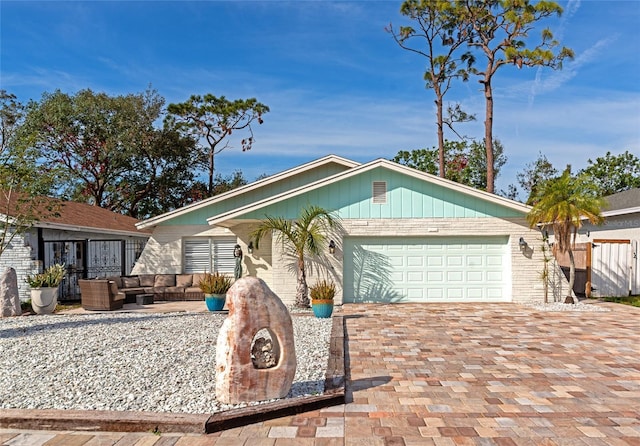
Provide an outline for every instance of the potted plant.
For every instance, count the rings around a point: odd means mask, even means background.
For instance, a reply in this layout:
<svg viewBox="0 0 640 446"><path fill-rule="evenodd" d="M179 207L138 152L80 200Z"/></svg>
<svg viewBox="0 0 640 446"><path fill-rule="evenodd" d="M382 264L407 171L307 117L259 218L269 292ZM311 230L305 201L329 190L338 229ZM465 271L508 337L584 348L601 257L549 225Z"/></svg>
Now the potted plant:
<svg viewBox="0 0 640 446"><path fill-rule="evenodd" d="M329 318L332 314L334 304L333 302L336 290L335 285L331 280L321 279L310 288L310 293L312 308L315 316L319 318Z"/></svg>
<svg viewBox="0 0 640 446"><path fill-rule="evenodd" d="M226 293L232 284L231 278L223 274L216 272L214 273L205 273L199 284L200 289L204 294L207 307L209 311L218 311L222 310L225 304L226 297Z"/></svg>
<svg viewBox="0 0 640 446"><path fill-rule="evenodd" d="M37 314L51 314L56 309L58 294L58 288L66 273L65 264L54 264L48 268L42 273L27 276L26 280L31 288L31 304L33 311Z"/></svg>

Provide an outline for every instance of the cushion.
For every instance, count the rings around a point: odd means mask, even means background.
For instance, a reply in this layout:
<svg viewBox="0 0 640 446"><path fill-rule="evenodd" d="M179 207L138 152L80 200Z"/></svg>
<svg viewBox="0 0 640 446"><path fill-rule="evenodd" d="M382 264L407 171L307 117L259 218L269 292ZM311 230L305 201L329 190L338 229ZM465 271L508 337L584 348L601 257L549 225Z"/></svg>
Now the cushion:
<svg viewBox="0 0 640 446"><path fill-rule="evenodd" d="M122 277L122 282L123 288L135 288L139 287L139 280L137 276L134 276L130 277Z"/></svg>
<svg viewBox="0 0 640 446"><path fill-rule="evenodd" d="M175 275L173 274L160 274L155 276L154 288L165 287L175 286L176 284L175 279Z"/></svg>
<svg viewBox="0 0 640 446"><path fill-rule="evenodd" d="M196 288L199 284L201 280L205 275L205 273L196 273L194 274L193 275L192 286Z"/></svg>
<svg viewBox="0 0 640 446"><path fill-rule="evenodd" d="M155 274L142 274L138 276L139 278L139 286L144 287L152 287L154 286Z"/></svg>
<svg viewBox="0 0 640 446"><path fill-rule="evenodd" d="M123 288L122 278L119 276L112 276L110 277L106 277L107 280L115 282L116 286L119 288Z"/></svg>
<svg viewBox="0 0 640 446"><path fill-rule="evenodd" d="M183 293L185 289L184 287L174 286L172 287L165 287L163 290L164 293Z"/></svg>
<svg viewBox="0 0 640 446"><path fill-rule="evenodd" d="M192 285L193 275L191 274L178 274L180 275L176 275L176 286L179 287L189 287Z"/></svg>
<svg viewBox="0 0 640 446"><path fill-rule="evenodd" d="M111 296L116 296L118 293L118 288L115 282L115 281L108 280L110 292L113 295Z"/></svg>

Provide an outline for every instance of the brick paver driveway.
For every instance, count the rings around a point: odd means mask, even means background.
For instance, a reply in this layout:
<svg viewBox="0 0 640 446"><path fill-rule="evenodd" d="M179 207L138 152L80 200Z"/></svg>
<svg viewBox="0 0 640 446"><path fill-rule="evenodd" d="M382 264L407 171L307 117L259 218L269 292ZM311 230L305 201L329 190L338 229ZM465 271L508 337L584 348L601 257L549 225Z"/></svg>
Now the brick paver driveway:
<svg viewBox="0 0 640 446"><path fill-rule="evenodd" d="M640 310L607 303L610 312L542 312L526 306L510 304L471 304L429 305L395 304L391 305L348 305L344 307L348 337L349 403L345 408L345 444L466 445L542 445L640 445Z"/></svg>
<svg viewBox="0 0 640 446"><path fill-rule="evenodd" d="M410 304L364 305L343 306L346 329L347 404L262 422L206 435L170 435L72 432L68 433L0 431L0 445L40 445L193 446L277 446L526 445L640 445L640 309L611 304L602 304L611 312L543 312L516 304Z"/></svg>

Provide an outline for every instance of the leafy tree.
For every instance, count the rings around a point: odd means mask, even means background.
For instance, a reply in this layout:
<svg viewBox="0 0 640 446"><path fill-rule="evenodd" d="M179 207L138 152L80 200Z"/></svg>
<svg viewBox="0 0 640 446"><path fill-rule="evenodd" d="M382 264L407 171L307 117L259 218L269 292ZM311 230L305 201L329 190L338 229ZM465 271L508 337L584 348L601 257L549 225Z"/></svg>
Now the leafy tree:
<svg viewBox="0 0 640 446"><path fill-rule="evenodd" d="M595 224L600 224L604 221L600 211L605 201L599 196L598 191L586 176L580 175L573 177L568 166L561 176L544 182L537 188L533 206L526 218L532 228L541 225L543 230L546 226L551 226L553 230L555 249L562 253L568 253L570 264L570 273L567 300L576 303L571 293L575 282L575 262L572 249L574 245L577 232L582 227L582 220L586 219Z"/></svg>
<svg viewBox="0 0 640 446"><path fill-rule="evenodd" d="M483 144L475 141L470 142L464 141L445 141L444 149L446 172L445 178L463 184L486 191L487 185L486 151ZM420 149L409 151L399 151L392 161L435 175L439 172L438 148ZM494 175L498 176L502 166L506 163L507 159L503 152L503 147L497 139L494 143L496 153Z"/></svg>
<svg viewBox="0 0 640 446"><path fill-rule="evenodd" d="M136 218L145 218L163 213L186 205L206 197L206 191L203 184L196 179L198 171L192 167L197 164L196 159L198 154L195 148L195 141L182 135L174 129L165 128L161 130L155 130L149 134L148 144L140 145L138 151L129 159L130 167L123 173L118 188L118 193L113 197L118 197L122 201L111 203L109 206Z"/></svg>
<svg viewBox="0 0 640 446"><path fill-rule="evenodd" d="M558 176L558 172L549 161L546 156L539 152L538 157L535 161L526 164L522 172L517 173L516 176L518 183L528 196L526 203L531 206L534 197L536 196L536 189L543 183Z"/></svg>
<svg viewBox="0 0 640 446"><path fill-rule="evenodd" d="M235 130L248 130L250 136L241 140L242 151L250 150L254 142L254 137L251 125L255 121L262 125L262 115L270 111L267 106L259 102L254 98L229 101L224 96L218 97L211 94L191 96L185 103L170 104L167 108L168 114L164 122L174 125L188 135L197 140L204 139L207 145L206 159L208 163L209 180L208 187L209 195L213 194L215 163L214 165L215 156L230 146L229 138Z"/></svg>
<svg viewBox="0 0 640 446"><path fill-rule="evenodd" d="M268 233L274 233L277 241L281 243L288 253L296 259L297 272L296 307L309 308L308 286L306 276L305 258L309 255L316 256L323 252L326 246L328 232L332 229L337 228L339 223L327 210L313 205L309 205L301 210L299 217L293 221L280 217L268 216L252 231L250 236L255 240L256 248L258 248L260 240Z"/></svg>
<svg viewBox="0 0 640 446"><path fill-rule="evenodd" d="M588 177L597 185L601 196L606 196L627 190L640 187L640 158L637 156L627 151L622 154L615 156L608 151L604 157L597 157L594 161L588 160L589 166L580 172Z"/></svg>
<svg viewBox="0 0 640 446"><path fill-rule="evenodd" d="M401 48L425 57L427 61L427 67L423 77L426 82L426 88L433 89L435 96L438 144L438 156L439 176L445 178L445 147L444 131L445 119L443 113L443 98L450 89L453 79L468 80L469 70L475 60L469 51L459 54L461 49L466 42L466 34L460 32L460 24L455 20L454 5L449 1L419 0L405 0L400 9L401 14L415 22L416 28L409 26L402 26L396 32L391 24L386 28ZM446 122L453 130L453 122L470 120L475 118L464 113L459 105L455 108L449 108L449 118Z"/></svg>
<svg viewBox="0 0 640 446"><path fill-rule="evenodd" d="M527 48L527 41L537 22L554 15L561 15L562 9L557 3L550 1L541 1L533 4L528 0L455 0L457 18L468 37L468 44L483 54L486 60L485 67L475 71L480 78L479 82L483 85L485 101L485 131L484 140L486 147L487 173L487 191L493 193L495 176L492 172L495 168L493 138L493 112L494 104L492 80L498 69L509 64L516 65L519 69L523 66L531 67L538 66L550 67L554 69L561 68L563 59L573 57L573 51L565 47L554 53L559 44L549 29L544 29L541 34L541 41L531 49Z"/></svg>
<svg viewBox="0 0 640 446"><path fill-rule="evenodd" d="M39 154L18 138L18 131L24 120L24 106L18 102L16 96L0 89L0 252L0 256L16 236L23 234L27 231L39 220L55 214L59 208L59 203L53 201L48 198L56 173L50 166L38 166L37 162Z"/></svg>
<svg viewBox="0 0 640 446"><path fill-rule="evenodd" d="M171 189L187 189L194 180L194 165L198 164L194 140L184 137L169 126L162 130L155 129L154 123L160 116L165 100L154 91L148 90L142 94L131 94L124 96L110 96L104 93L95 93L88 89L71 96L60 91L44 94L40 102L30 102L23 129L23 138L41 153L46 164L64 166L64 176L60 177L60 192L73 200L86 202L138 218L165 211L157 205L163 201L154 196L170 193Z"/></svg>
<svg viewBox="0 0 640 446"><path fill-rule="evenodd" d="M248 181L245 179L241 170L237 170L232 173L234 174L224 177L220 174L217 174L215 178L213 190L213 196L218 195L248 184Z"/></svg>

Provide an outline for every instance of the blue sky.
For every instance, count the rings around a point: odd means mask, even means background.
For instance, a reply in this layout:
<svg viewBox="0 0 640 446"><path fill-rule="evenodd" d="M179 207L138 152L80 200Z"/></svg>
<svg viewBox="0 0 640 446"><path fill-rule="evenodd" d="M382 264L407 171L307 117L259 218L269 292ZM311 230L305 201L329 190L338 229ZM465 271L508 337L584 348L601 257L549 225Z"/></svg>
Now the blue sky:
<svg viewBox="0 0 640 446"><path fill-rule="evenodd" d="M71 94L87 87L113 95L143 92L150 84L168 103L185 101L190 95L209 93L231 99L255 97L272 109L255 129L256 142L250 152L241 153L238 142L216 157L217 172L228 174L240 168L249 181L261 174L271 174L332 153L361 162L392 157L399 151L436 146L436 136L433 94L423 86L424 59L399 48L384 28L391 22L396 27L408 23L399 13L400 1L129 1L0 1L0 88L15 94L24 103L58 89ZM559 170L569 163L576 170L587 166L587 159L627 150L640 156L640 0L571 0L558 2L565 9L562 17L545 22L564 45L575 50L576 59L565 63L563 70L502 67L494 79L495 114L494 136L503 143L508 160L497 182L497 190L515 182L515 174L542 151ZM456 83L446 101L459 102L466 111L477 114L478 121L460 128L461 133L479 139L483 137L484 99L476 77L465 83Z"/></svg>

